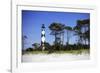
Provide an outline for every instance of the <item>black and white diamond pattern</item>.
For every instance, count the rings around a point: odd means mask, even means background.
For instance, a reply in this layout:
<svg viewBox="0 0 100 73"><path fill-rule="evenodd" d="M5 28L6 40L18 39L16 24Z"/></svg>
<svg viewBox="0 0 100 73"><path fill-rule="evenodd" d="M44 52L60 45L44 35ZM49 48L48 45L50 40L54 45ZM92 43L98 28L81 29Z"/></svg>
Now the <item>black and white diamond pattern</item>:
<svg viewBox="0 0 100 73"><path fill-rule="evenodd" d="M45 28L44 24L42 24L42 28L41 35L41 42L42 50L46 49L45 48L44 44L45 42Z"/></svg>

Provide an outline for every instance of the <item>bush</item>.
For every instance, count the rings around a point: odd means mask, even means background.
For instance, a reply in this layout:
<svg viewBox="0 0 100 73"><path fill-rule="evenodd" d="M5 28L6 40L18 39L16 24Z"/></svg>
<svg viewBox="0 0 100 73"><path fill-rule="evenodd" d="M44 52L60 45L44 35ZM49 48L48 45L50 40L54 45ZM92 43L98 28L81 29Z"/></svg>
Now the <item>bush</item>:
<svg viewBox="0 0 100 73"><path fill-rule="evenodd" d="M33 48L27 48L26 51L33 51Z"/></svg>

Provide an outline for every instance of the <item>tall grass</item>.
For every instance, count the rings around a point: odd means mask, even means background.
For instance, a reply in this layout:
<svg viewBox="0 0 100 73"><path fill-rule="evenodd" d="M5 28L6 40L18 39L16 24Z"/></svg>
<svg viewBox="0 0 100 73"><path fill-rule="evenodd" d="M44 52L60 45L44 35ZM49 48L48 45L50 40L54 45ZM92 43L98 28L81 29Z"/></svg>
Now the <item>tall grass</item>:
<svg viewBox="0 0 100 73"><path fill-rule="evenodd" d="M25 54L80 54L84 53L85 54L89 54L90 52L90 50L88 49L81 49L79 50L72 50L60 51L55 51L51 53L48 52L50 51L27 51L23 53Z"/></svg>

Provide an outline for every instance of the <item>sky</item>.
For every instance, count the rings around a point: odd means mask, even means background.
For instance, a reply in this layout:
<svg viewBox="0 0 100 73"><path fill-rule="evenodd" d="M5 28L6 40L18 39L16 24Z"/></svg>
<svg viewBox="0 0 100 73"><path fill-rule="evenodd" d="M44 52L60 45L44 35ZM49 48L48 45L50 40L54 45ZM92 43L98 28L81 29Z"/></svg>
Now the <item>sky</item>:
<svg viewBox="0 0 100 73"><path fill-rule="evenodd" d="M54 41L54 36L52 35L50 35L51 30L48 28L51 23L55 22L64 24L64 25L73 27L76 26L77 23L75 22L78 20L88 19L90 18L90 14L88 13L81 13L77 12L79 13L71 12L52 12L48 11L50 12L46 11L36 11L26 10L22 10L22 36L27 36L27 39L25 41L26 43L24 44L24 48L32 47L33 42L34 43L39 43L40 45L41 41L41 28L42 24L44 24L46 28L45 27L46 42L49 42L51 45ZM74 37L72 38L71 38L69 43L74 44L76 40L76 38ZM65 39L64 43L67 41L66 36L67 36L65 33L64 38Z"/></svg>

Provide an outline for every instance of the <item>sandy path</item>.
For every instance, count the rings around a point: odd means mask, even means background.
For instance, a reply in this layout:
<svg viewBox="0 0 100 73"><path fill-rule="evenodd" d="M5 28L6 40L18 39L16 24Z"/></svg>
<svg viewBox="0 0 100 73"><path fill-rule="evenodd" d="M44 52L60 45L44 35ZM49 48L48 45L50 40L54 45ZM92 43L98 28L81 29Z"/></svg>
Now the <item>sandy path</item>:
<svg viewBox="0 0 100 73"><path fill-rule="evenodd" d="M25 62L54 62L58 61L56 62L63 61L69 61L82 60L88 60L89 58L89 54L77 54L79 55L71 54L24 54L22 57L22 61Z"/></svg>

